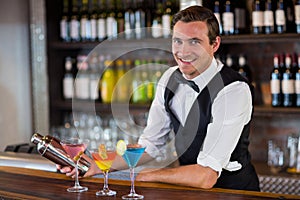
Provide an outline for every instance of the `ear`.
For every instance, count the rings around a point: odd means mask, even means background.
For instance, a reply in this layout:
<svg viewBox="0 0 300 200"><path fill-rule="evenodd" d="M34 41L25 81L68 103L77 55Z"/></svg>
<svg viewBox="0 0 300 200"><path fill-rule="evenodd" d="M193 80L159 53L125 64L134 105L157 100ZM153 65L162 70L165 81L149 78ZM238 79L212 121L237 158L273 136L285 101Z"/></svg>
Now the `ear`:
<svg viewBox="0 0 300 200"><path fill-rule="evenodd" d="M213 48L214 54L218 49L220 45L221 41L221 40L220 36L217 36L212 46L213 46Z"/></svg>

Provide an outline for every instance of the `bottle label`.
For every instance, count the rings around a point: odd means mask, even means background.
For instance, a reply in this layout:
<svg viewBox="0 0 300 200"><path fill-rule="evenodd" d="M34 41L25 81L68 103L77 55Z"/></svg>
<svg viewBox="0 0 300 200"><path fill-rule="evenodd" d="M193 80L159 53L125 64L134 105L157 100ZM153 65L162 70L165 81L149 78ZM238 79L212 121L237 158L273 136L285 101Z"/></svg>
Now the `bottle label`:
<svg viewBox="0 0 300 200"><path fill-rule="evenodd" d="M90 99L95 100L99 98L99 95L98 90L99 92L98 83L98 79L91 79L90 82L90 86L89 84L90 88L89 87L90 91Z"/></svg>
<svg viewBox="0 0 300 200"><path fill-rule="evenodd" d="M106 28L107 37L113 37L113 36L117 34L115 33L117 29L115 26L117 25L117 23L115 19L116 18L110 17L109 16L106 20L106 24L107 30Z"/></svg>
<svg viewBox="0 0 300 200"><path fill-rule="evenodd" d="M296 94L300 94L300 80L295 80L295 92Z"/></svg>
<svg viewBox="0 0 300 200"><path fill-rule="evenodd" d="M91 21L91 39L94 40L97 38L97 20L95 19L91 19L90 23Z"/></svg>
<svg viewBox="0 0 300 200"><path fill-rule="evenodd" d="M87 76L83 76L81 77L77 77L75 87L76 97L79 99L89 99L89 78Z"/></svg>
<svg viewBox="0 0 300 200"><path fill-rule="evenodd" d="M106 23L105 19L100 18L99 20L98 18L98 29L97 34L98 32L98 38L100 39L104 39L106 36Z"/></svg>
<svg viewBox="0 0 300 200"><path fill-rule="evenodd" d="M252 25L255 27L262 27L264 24L264 15L263 11L253 11L252 14Z"/></svg>
<svg viewBox="0 0 300 200"><path fill-rule="evenodd" d="M270 86L271 94L279 94L280 92L280 80L276 79L270 81Z"/></svg>
<svg viewBox="0 0 300 200"><path fill-rule="evenodd" d="M276 20L276 25L278 25L282 26L283 25L284 26L286 22L285 19L285 17L284 10L276 10L276 14L275 12L276 18L275 16Z"/></svg>
<svg viewBox="0 0 300 200"><path fill-rule="evenodd" d="M153 38L157 38L162 37L162 24L157 23L153 23L152 28L152 34Z"/></svg>
<svg viewBox="0 0 300 200"><path fill-rule="evenodd" d="M68 37L68 23L66 19L62 19L60 22L60 37L64 40L66 40Z"/></svg>
<svg viewBox="0 0 300 200"><path fill-rule="evenodd" d="M79 29L80 25L78 20L73 19L71 20L70 29L70 35L72 39L77 40L79 39Z"/></svg>
<svg viewBox="0 0 300 200"><path fill-rule="evenodd" d="M63 94L65 99L71 99L73 96L73 84L74 82L73 77L69 76L71 77L65 77L63 80Z"/></svg>
<svg viewBox="0 0 300 200"><path fill-rule="evenodd" d="M171 29L171 19L170 15L166 15L168 14L162 16L162 18L163 35L165 38L169 37L169 36L171 32L170 27Z"/></svg>
<svg viewBox="0 0 300 200"><path fill-rule="evenodd" d="M300 24L300 5L295 5L295 22L296 24Z"/></svg>
<svg viewBox="0 0 300 200"><path fill-rule="evenodd" d="M223 28L225 32L230 31L234 29L234 14L231 12L224 12L223 15Z"/></svg>
<svg viewBox="0 0 300 200"><path fill-rule="evenodd" d="M274 19L273 12L269 10L268 10L264 12L264 26L274 26Z"/></svg>
<svg viewBox="0 0 300 200"><path fill-rule="evenodd" d="M282 80L282 92L285 94L291 94L295 93L294 82L294 80Z"/></svg>

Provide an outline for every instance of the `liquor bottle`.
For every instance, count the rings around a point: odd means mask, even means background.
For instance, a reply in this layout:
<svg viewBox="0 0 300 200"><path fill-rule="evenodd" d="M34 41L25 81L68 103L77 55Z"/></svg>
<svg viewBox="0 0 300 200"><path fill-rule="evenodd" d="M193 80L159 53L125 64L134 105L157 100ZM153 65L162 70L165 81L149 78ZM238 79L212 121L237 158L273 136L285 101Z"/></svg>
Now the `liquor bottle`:
<svg viewBox="0 0 300 200"><path fill-rule="evenodd" d="M70 22L69 11L69 0L64 0L63 3L63 11L62 16L60 22L60 38L64 41L69 42L71 40L70 35L70 27L69 20Z"/></svg>
<svg viewBox="0 0 300 200"><path fill-rule="evenodd" d="M91 4L90 2L91 10L90 20L91 30L91 35L90 40L92 41L96 41L98 36L97 35L97 29L98 13L98 0L92 0Z"/></svg>
<svg viewBox="0 0 300 200"><path fill-rule="evenodd" d="M225 4L225 10L222 14L223 26L223 30L225 35L230 35L234 34L234 18L233 7L230 0L227 0Z"/></svg>
<svg viewBox="0 0 300 200"><path fill-rule="evenodd" d="M125 38L128 39L133 39L135 36L134 27L135 29L135 15L133 9L133 5L131 0L125 0L125 11L124 15L125 31Z"/></svg>
<svg viewBox="0 0 300 200"><path fill-rule="evenodd" d="M99 98L99 77L100 71L98 63L98 58L96 53L92 53L90 56L89 61L88 76L89 74L89 99L94 100L98 100Z"/></svg>
<svg viewBox="0 0 300 200"><path fill-rule="evenodd" d="M248 32L247 27L247 19L248 15L246 7L246 1L244 0L238 0L240 1L235 1L234 12L235 19L234 24L234 30L235 34L244 34Z"/></svg>
<svg viewBox="0 0 300 200"><path fill-rule="evenodd" d="M138 39L144 38L146 37L146 33L145 28L146 24L145 11L143 9L143 1L141 0L137 0L136 4L135 17L135 38Z"/></svg>
<svg viewBox="0 0 300 200"><path fill-rule="evenodd" d="M70 23L70 36L72 41L76 42L80 41L80 22L79 9L78 0L72 0L72 11Z"/></svg>
<svg viewBox="0 0 300 200"><path fill-rule="evenodd" d="M117 29L118 37L123 38L124 38L124 31L125 29L124 24L125 26L124 17L124 11L123 7L124 8L122 0L116 0L116 6L115 4L116 9L116 13Z"/></svg>
<svg viewBox="0 0 300 200"><path fill-rule="evenodd" d="M88 11L89 3L88 5L88 0L82 0L81 14L80 23L80 32L81 40L84 41L89 41L91 37L91 28L90 17Z"/></svg>
<svg viewBox="0 0 300 200"><path fill-rule="evenodd" d="M223 33L222 23L221 19L220 8L220 4L218 0L214 2L214 14L218 21L219 25L219 29L221 36Z"/></svg>
<svg viewBox="0 0 300 200"><path fill-rule="evenodd" d="M141 67L141 61L138 59L136 59L134 63L135 66L134 71L133 79L132 84L133 93L132 94L132 103L137 104L142 103L146 103L147 101L147 90L146 92L147 87L145 83L144 85L143 78L143 67Z"/></svg>
<svg viewBox="0 0 300 200"><path fill-rule="evenodd" d="M238 68L234 63L232 56L229 54L227 54L225 64L226 66L231 68L236 71L238 71Z"/></svg>
<svg viewBox="0 0 300 200"><path fill-rule="evenodd" d="M86 55L78 55L77 58L77 68L78 70L75 82L75 94L76 98L80 99L85 100L89 99L90 96L89 91L89 81L88 68L89 68Z"/></svg>
<svg viewBox="0 0 300 200"><path fill-rule="evenodd" d="M284 8L284 4L283 0L279 0L278 4L277 9L275 12L275 20L277 29L277 33L285 33L286 31L286 21Z"/></svg>
<svg viewBox="0 0 300 200"><path fill-rule="evenodd" d="M100 86L101 98L103 103L111 103L112 101L113 96L113 92L115 85L115 77L114 62L109 58L107 58L104 62L105 70L102 75L101 81L100 82Z"/></svg>
<svg viewBox="0 0 300 200"><path fill-rule="evenodd" d="M73 97L73 90L74 80L73 76L72 71L73 64L72 59L71 57L66 57L65 60L65 74L63 78L63 93L64 99L72 99Z"/></svg>
<svg viewBox="0 0 300 200"><path fill-rule="evenodd" d="M284 6L286 22L286 32L290 33L294 33L296 32L295 15L294 4L293 0L284 0Z"/></svg>
<svg viewBox="0 0 300 200"><path fill-rule="evenodd" d="M270 83L271 99L272 99L271 104L274 107L278 107L282 106L282 96L281 87L282 73L279 66L279 55L277 54L275 54L273 58L273 69L271 73Z"/></svg>
<svg viewBox="0 0 300 200"><path fill-rule="evenodd" d="M115 1L107 0L106 3L108 12L106 20L106 30L107 38L109 39L113 39L117 37L117 23L115 9Z"/></svg>
<svg viewBox="0 0 300 200"><path fill-rule="evenodd" d="M298 61L293 61L293 63L295 63L297 67L295 71L295 95L296 93L295 97L296 99L295 101L295 105L298 107L300 107L300 53L298 56Z"/></svg>
<svg viewBox="0 0 300 200"><path fill-rule="evenodd" d="M261 2L259 0L255 0L253 9L252 14L252 23L253 33L256 34L261 34L263 33L264 19L264 13L261 8Z"/></svg>
<svg viewBox="0 0 300 200"><path fill-rule="evenodd" d="M37 152L38 152L44 157L53 162L62 166L70 166L75 169L75 163L65 151L61 144L59 139L49 135L43 136L38 133L36 133L32 135L31 140L32 143L37 145ZM78 162L78 168L80 176L83 176L88 170L90 166L90 163L83 158L81 158Z"/></svg>
<svg viewBox="0 0 300 200"><path fill-rule="evenodd" d="M295 11L295 17L296 31L299 35L300 33L300 0L296 0L295 3L294 9Z"/></svg>
<svg viewBox="0 0 300 200"><path fill-rule="evenodd" d="M252 77L250 68L247 64L246 59L244 55L240 55L238 59L238 72L248 80L250 84L252 81Z"/></svg>
<svg viewBox="0 0 300 200"><path fill-rule="evenodd" d="M266 5L264 13L264 26L265 34L269 34L274 33L274 13L272 9L273 9L272 2L272 0L267 0L266 3Z"/></svg>
<svg viewBox="0 0 300 200"><path fill-rule="evenodd" d="M105 40L107 38L106 23L107 14L106 11L106 0L100 0L99 3L99 11L97 25L97 32L98 40L101 41Z"/></svg>
<svg viewBox="0 0 300 200"><path fill-rule="evenodd" d="M124 103L128 103L130 98L129 97L128 83L125 74L126 73L124 61L121 59L117 59L116 62L116 87L114 91L115 92L116 100L117 102Z"/></svg>
<svg viewBox="0 0 300 200"><path fill-rule="evenodd" d="M286 54L285 59L285 71L283 72L282 79L282 86L283 102L283 106L286 107L290 107L294 106L294 99L295 89L295 85L294 83L295 79L294 75L291 70L291 58L290 54Z"/></svg>
<svg viewBox="0 0 300 200"><path fill-rule="evenodd" d="M170 37L171 33L171 25L172 9L172 4L170 0L165 0L163 6L162 23L162 29L163 27L162 31L163 37L166 38Z"/></svg>
<svg viewBox="0 0 300 200"><path fill-rule="evenodd" d="M158 38L162 37L162 20L163 6L161 2L159 1L157 1L156 4L156 11L154 15L154 17L152 23L152 37L154 38Z"/></svg>

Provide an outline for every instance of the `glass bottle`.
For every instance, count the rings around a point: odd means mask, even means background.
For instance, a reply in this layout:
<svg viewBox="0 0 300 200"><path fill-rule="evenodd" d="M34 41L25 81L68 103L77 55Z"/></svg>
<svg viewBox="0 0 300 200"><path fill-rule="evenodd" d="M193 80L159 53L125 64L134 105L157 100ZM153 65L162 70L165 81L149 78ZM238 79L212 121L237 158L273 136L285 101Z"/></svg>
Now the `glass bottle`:
<svg viewBox="0 0 300 200"><path fill-rule="evenodd" d="M110 59L109 58L104 61L105 70L103 73L101 80L101 85L100 83L101 89L100 88L101 94L101 98L103 103L111 103L112 101L112 96L115 85L115 79L114 66L114 62Z"/></svg>
<svg viewBox="0 0 300 200"><path fill-rule="evenodd" d="M115 1L107 0L106 3L108 12L106 20L106 30L107 38L110 39L115 39L117 36L117 32L118 28L117 27L117 23L115 9Z"/></svg>
<svg viewBox="0 0 300 200"><path fill-rule="evenodd" d="M217 19L219 24L219 28L220 34L223 34L223 31L221 19L220 8L220 4L218 0L214 2L214 15L215 15Z"/></svg>
<svg viewBox="0 0 300 200"><path fill-rule="evenodd" d="M272 0L267 0L266 3L266 5L264 13L264 26L265 34L269 34L274 33L274 15L272 3Z"/></svg>
<svg viewBox="0 0 300 200"><path fill-rule="evenodd" d="M146 20L145 11L143 9L143 1L141 0L136 0L135 20L135 38L138 39L145 38L146 36L145 25L146 27Z"/></svg>
<svg viewBox="0 0 300 200"><path fill-rule="evenodd" d="M250 84L252 81L252 77L250 68L247 64L246 59L244 55L240 55L238 59L238 72L248 80Z"/></svg>
<svg viewBox="0 0 300 200"><path fill-rule="evenodd" d="M115 4L116 9L116 13L117 29L118 37L122 38L124 37L124 33L123 35L125 29L124 14L124 8L123 10L124 6L122 0L116 0L116 6Z"/></svg>
<svg viewBox="0 0 300 200"><path fill-rule="evenodd" d="M107 0L100 0L99 3L99 11L97 25L97 32L98 40L101 41L105 40L107 38L106 23L107 14L106 9L106 5L105 1Z"/></svg>
<svg viewBox="0 0 300 200"><path fill-rule="evenodd" d="M80 20L79 11L78 0L73 0L72 3L72 11L70 23L70 36L72 41L76 42L80 41Z"/></svg>
<svg viewBox="0 0 300 200"><path fill-rule="evenodd" d="M70 57L66 57L65 60L65 74L63 78L63 93L64 99L72 99L73 97L73 92L74 78L72 73L72 69L73 65L72 58Z"/></svg>
<svg viewBox="0 0 300 200"><path fill-rule="evenodd" d="M154 17L152 23L152 37L154 38L158 38L162 37L162 16L163 10L162 12L163 7L162 3L158 1L156 3L156 11L154 15Z"/></svg>
<svg viewBox="0 0 300 200"><path fill-rule="evenodd" d="M295 11L295 17L296 31L299 35L300 33L300 0L296 0L295 3L294 9Z"/></svg>
<svg viewBox="0 0 300 200"><path fill-rule="evenodd" d="M128 83L126 82L126 78L125 73L126 73L125 69L125 65L123 60L121 59L117 59L116 62L116 86L115 91L117 95L117 99L116 97L117 102L124 103L128 102L129 100L129 96L128 98L129 93L128 88Z"/></svg>
<svg viewBox="0 0 300 200"><path fill-rule="evenodd" d="M252 23L253 33L256 34L261 34L263 33L264 19L264 13L261 8L261 2L259 0L255 0L254 5L254 7L252 13Z"/></svg>
<svg viewBox="0 0 300 200"><path fill-rule="evenodd" d="M124 25L125 33L125 38L128 39L133 39L135 34L134 30L135 26L135 15L133 9L133 4L131 0L125 0L125 8L124 19L125 27Z"/></svg>
<svg viewBox="0 0 300 200"><path fill-rule="evenodd" d="M86 55L78 55L77 58L77 68L78 70L77 75L75 81L75 92L76 98L83 100L88 100L90 96L89 91L89 81L88 68L89 68Z"/></svg>
<svg viewBox="0 0 300 200"><path fill-rule="evenodd" d="M80 32L81 40L84 41L89 41L91 37L91 28L90 17L88 11L89 3L88 5L88 0L82 0L81 14L80 23Z"/></svg>
<svg viewBox="0 0 300 200"><path fill-rule="evenodd" d="M286 31L286 21L284 8L284 4L283 0L279 0L277 8L275 12L275 20L277 29L277 33L285 33Z"/></svg>
<svg viewBox="0 0 300 200"><path fill-rule="evenodd" d="M298 61L293 61L296 65L297 67L295 71L295 95L296 93L295 97L296 99L295 101L295 105L298 107L300 107L300 52L297 59L299 61L297 62Z"/></svg>
<svg viewBox="0 0 300 200"><path fill-rule="evenodd" d="M282 96L281 87L282 73L279 66L279 55L277 54L275 54L273 58L273 69L271 73L270 84L271 97L272 99L271 104L273 107L277 107L282 106Z"/></svg>
<svg viewBox="0 0 300 200"><path fill-rule="evenodd" d="M91 35L90 40L92 41L96 41L98 36L97 35L97 29L98 13L98 0L93 0L91 6L92 7L91 10L90 19L91 31Z"/></svg>
<svg viewBox="0 0 300 200"><path fill-rule="evenodd" d="M134 71L133 79L132 84L133 93L132 94L132 103L136 104L145 103L146 103L147 99L146 86L143 81L143 67L141 67L141 61L138 59L136 59L134 63L135 66Z"/></svg>
<svg viewBox="0 0 300 200"><path fill-rule="evenodd" d="M286 107L290 107L294 106L294 100L295 88L294 79L295 81L294 73L292 73L291 66L291 58L290 54L287 53L285 57L285 71L283 72L282 79L282 84L281 82L282 87L283 101L283 106Z"/></svg>
<svg viewBox="0 0 300 200"><path fill-rule="evenodd" d="M60 38L64 41L69 42L71 40L70 35L70 24L69 7L69 0L64 0L63 3L63 11L62 16L60 22Z"/></svg>
<svg viewBox="0 0 300 200"><path fill-rule="evenodd" d="M171 33L171 26L172 10L172 4L170 0L165 0L163 7L162 21L162 25L163 31L162 29L163 37L166 38L170 37Z"/></svg>
<svg viewBox="0 0 300 200"><path fill-rule="evenodd" d="M225 4L225 10L222 15L223 25L223 30L225 35L230 35L234 34L234 18L233 7L231 3L231 1L227 0Z"/></svg>
<svg viewBox="0 0 300 200"><path fill-rule="evenodd" d="M244 0L238 0L240 1L235 1L234 12L234 17L235 15L234 22L234 30L235 34L244 34L248 32L247 29L247 19L248 15L246 7L246 1Z"/></svg>

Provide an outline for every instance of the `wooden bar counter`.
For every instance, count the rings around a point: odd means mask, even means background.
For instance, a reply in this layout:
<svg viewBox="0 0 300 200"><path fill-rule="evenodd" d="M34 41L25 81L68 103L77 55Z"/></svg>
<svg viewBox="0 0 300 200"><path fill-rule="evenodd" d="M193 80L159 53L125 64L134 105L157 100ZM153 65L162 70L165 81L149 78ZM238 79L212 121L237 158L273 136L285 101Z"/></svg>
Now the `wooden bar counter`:
<svg viewBox="0 0 300 200"><path fill-rule="evenodd" d="M80 193L67 193L66 188L74 185L74 180L59 173L24 168L0 166L0 199L56 199L121 199L121 196L128 193L130 189L130 181L114 180L110 179L109 184L110 188L117 191L116 197L98 197L95 195L96 191L103 187L103 182L101 178L92 177L80 179L81 185L89 187L88 191ZM166 200L170 199L175 200L179 199L192 200L200 200L198 199L213 200L218 199L222 200L227 199L231 200L270 199L300 199L300 196L288 195L284 195L271 193L218 189L216 188L208 190L204 190L187 187L158 183L152 183L136 182L136 192L145 195L145 200Z"/></svg>

